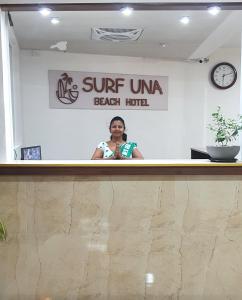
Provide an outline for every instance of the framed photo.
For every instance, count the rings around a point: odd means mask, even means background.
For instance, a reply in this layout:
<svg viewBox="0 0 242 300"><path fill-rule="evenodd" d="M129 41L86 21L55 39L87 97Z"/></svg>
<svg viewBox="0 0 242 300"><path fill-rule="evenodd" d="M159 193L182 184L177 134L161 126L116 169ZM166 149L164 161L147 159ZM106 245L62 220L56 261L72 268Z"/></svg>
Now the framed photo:
<svg viewBox="0 0 242 300"><path fill-rule="evenodd" d="M41 160L41 146L30 146L32 147L27 147L21 148L21 160Z"/></svg>

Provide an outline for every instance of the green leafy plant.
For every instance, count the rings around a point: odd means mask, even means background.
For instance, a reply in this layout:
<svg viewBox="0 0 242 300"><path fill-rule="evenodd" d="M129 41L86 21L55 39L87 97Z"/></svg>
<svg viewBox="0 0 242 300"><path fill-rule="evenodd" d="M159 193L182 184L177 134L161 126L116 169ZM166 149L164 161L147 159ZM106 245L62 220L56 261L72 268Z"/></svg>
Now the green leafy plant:
<svg viewBox="0 0 242 300"><path fill-rule="evenodd" d="M1 220L0 223L0 241L6 240L7 236L7 234L5 225Z"/></svg>
<svg viewBox="0 0 242 300"><path fill-rule="evenodd" d="M213 124L209 124L208 127L211 131L215 133L215 142L219 144L221 146L226 146L232 141L237 139L239 135L239 131L242 130L242 116L240 115L237 120L228 118L226 119L223 115L221 111L221 107L219 106L218 105L216 113L212 113L212 116Z"/></svg>

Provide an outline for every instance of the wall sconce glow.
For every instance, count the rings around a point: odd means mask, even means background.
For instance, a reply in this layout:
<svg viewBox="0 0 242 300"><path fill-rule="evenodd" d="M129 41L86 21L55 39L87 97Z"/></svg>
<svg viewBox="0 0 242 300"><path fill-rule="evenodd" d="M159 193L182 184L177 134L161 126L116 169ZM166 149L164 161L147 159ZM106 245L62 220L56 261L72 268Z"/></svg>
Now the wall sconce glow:
<svg viewBox="0 0 242 300"><path fill-rule="evenodd" d="M208 12L212 15L215 16L221 11L221 7L217 6L212 6L208 8Z"/></svg>
<svg viewBox="0 0 242 300"><path fill-rule="evenodd" d="M123 8L120 10L122 14L126 16L130 16L133 12L133 8L129 7L124 7L126 8Z"/></svg>
<svg viewBox="0 0 242 300"><path fill-rule="evenodd" d="M59 24L60 22L61 21L57 18L55 17L51 19L51 23L55 25Z"/></svg>
<svg viewBox="0 0 242 300"><path fill-rule="evenodd" d="M49 8L41 8L39 11L41 15L45 17L49 15L50 15L51 11L51 9Z"/></svg>
<svg viewBox="0 0 242 300"><path fill-rule="evenodd" d="M146 273L145 276L145 282L147 286L151 286L154 282L154 274L152 273Z"/></svg>
<svg viewBox="0 0 242 300"><path fill-rule="evenodd" d="M50 46L50 49L55 49L55 48L61 51L66 51L67 49L67 41L61 41L55 44Z"/></svg>
<svg viewBox="0 0 242 300"><path fill-rule="evenodd" d="M166 43L162 43L161 41L160 45L162 48L166 48L167 46L167 44Z"/></svg>
<svg viewBox="0 0 242 300"><path fill-rule="evenodd" d="M190 23L190 18L187 16L183 16L180 20L181 23L186 25Z"/></svg>

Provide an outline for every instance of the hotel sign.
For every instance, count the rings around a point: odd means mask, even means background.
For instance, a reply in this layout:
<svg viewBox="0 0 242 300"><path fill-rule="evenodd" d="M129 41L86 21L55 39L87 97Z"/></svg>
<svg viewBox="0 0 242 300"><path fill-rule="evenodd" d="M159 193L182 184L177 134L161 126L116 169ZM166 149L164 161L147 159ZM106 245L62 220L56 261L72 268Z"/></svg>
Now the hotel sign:
<svg viewBox="0 0 242 300"><path fill-rule="evenodd" d="M99 73L49 70L49 94L50 108L65 108L88 109L114 109L118 110L122 109L137 110L168 110L168 76L162 76L131 75L127 74Z"/></svg>

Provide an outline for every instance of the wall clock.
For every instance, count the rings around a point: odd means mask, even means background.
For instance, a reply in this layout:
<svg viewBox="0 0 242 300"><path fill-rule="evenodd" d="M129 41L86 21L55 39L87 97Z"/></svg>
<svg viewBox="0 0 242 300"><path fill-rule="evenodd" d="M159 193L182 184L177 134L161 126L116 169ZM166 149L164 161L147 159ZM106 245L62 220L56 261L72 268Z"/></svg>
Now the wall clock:
<svg viewBox="0 0 242 300"><path fill-rule="evenodd" d="M211 80L214 85L215 86L220 89L227 89L233 86L237 79L237 72L235 67L231 64L227 62L222 62L217 64L213 67L213 68L211 72Z"/></svg>

